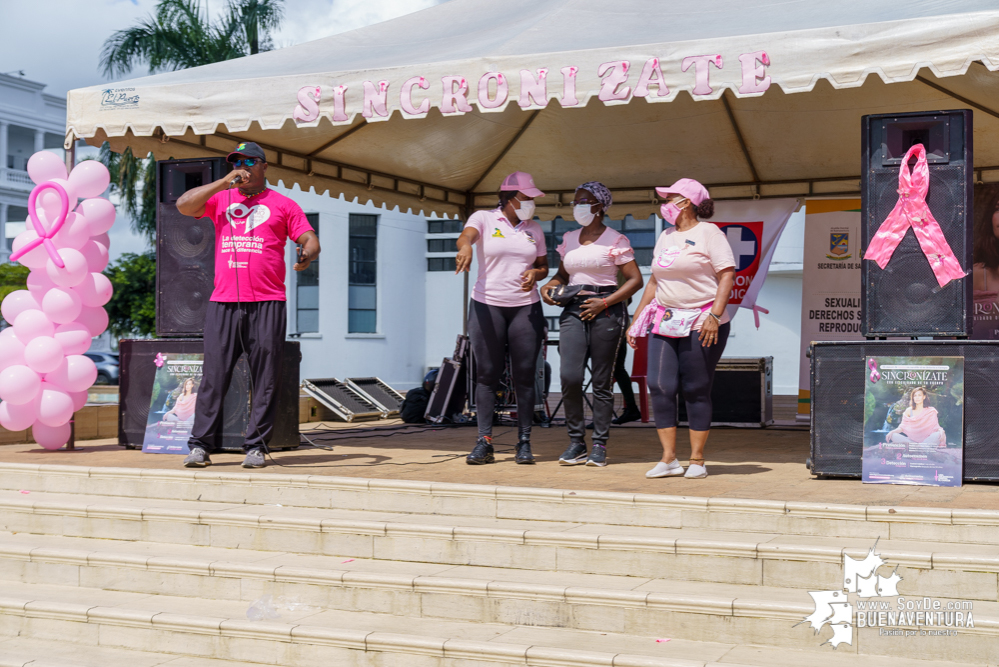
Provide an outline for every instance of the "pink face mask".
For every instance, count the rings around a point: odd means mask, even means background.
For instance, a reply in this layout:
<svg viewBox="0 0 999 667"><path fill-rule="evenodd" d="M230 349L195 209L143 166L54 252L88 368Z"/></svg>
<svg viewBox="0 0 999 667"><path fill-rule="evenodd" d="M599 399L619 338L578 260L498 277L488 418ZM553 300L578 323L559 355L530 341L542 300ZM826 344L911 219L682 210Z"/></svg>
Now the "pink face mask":
<svg viewBox="0 0 999 667"><path fill-rule="evenodd" d="M674 225L682 209L677 206L675 202L667 202L661 206L661 212L662 216L669 224ZM684 201L686 200L680 199L679 201Z"/></svg>

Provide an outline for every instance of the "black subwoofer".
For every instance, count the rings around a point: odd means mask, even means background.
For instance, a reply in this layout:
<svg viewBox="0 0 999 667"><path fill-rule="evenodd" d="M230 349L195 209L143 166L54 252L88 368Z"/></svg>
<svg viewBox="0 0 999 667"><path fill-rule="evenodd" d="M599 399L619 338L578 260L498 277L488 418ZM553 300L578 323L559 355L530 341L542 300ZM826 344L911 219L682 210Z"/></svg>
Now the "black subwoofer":
<svg viewBox="0 0 999 667"><path fill-rule="evenodd" d="M964 481L999 481L999 350L999 341L868 341L864 342L816 342L811 344L811 472L822 476L860 478L862 473L863 429L865 392L866 360L868 356L964 356Z"/></svg>
<svg viewBox="0 0 999 667"><path fill-rule="evenodd" d="M862 117L862 247L866 250L872 238L899 200L898 179L902 158L911 146L922 143L926 149L930 180L926 201L962 268L970 274L940 287L911 229L907 231L884 271L873 261L862 261L862 333L868 337L891 336L970 336L972 326L972 230L973 184L972 115L970 110L871 115Z"/></svg>
<svg viewBox="0 0 999 667"><path fill-rule="evenodd" d="M119 344L120 362L119 413L119 445L131 448L142 448L152 396L153 381L157 368L154 362L157 353L170 354L195 354L204 352L203 339L171 339L121 340ZM300 344L296 341L285 341L283 364L277 387L278 402L274 434L268 446L272 449L286 449L299 446L299 394ZM224 426L219 445L226 451L240 451L246 435L250 402L252 397L249 368L244 354L237 363L223 407Z"/></svg>

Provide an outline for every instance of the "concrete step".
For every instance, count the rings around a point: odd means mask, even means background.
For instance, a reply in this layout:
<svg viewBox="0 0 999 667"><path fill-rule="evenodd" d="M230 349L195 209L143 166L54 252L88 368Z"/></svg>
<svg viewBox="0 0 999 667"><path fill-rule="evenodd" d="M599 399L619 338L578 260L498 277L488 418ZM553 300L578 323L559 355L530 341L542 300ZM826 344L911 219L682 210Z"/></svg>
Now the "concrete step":
<svg viewBox="0 0 999 667"><path fill-rule="evenodd" d="M92 539L0 534L0 580L18 584L56 584L130 593L194 597L243 603L247 606L265 595L323 609L372 612L415 618L653 635L669 627L674 638L710 642L720 637L731 642L813 650L822 643L806 625L796 625L815 610L807 591L798 589L570 573L370 560L134 542L117 543ZM999 602L974 601L973 610L976 628L999 627ZM943 607L958 600L940 598Z"/></svg>
<svg viewBox="0 0 999 667"><path fill-rule="evenodd" d="M999 512L991 510L874 506L728 498L713 498L422 482L266 472L221 472L214 470L108 468L0 463L0 489L107 495L131 499L194 499L237 504L280 504L285 506L394 512L423 515L462 516L499 519L566 522L598 522L614 525L829 537L927 541L999 545Z"/></svg>
<svg viewBox="0 0 999 667"><path fill-rule="evenodd" d="M203 598L150 595L47 585L6 584L0 602L0 638L16 638L83 646L247 663L301 667L337 665L384 667L496 667L514 665L557 667L704 667L708 665L814 665L834 667L944 667L937 660L949 659L968 665L984 665L995 659L995 637L981 631L939 640L884 638L865 628L854 634L853 645L841 644L837 650L763 649L742 644L673 639L667 627L654 634L600 632L415 618L408 618L402 634L397 616L355 611L313 609L280 612L280 618L263 621L247 621L245 602L209 600ZM899 654L918 651L919 658Z"/></svg>
<svg viewBox="0 0 999 667"><path fill-rule="evenodd" d="M84 645L77 643L41 640L19 637L10 638L0 637L0 667L240 667L247 662L186 657L167 653L155 653Z"/></svg>
<svg viewBox="0 0 999 667"><path fill-rule="evenodd" d="M283 552L381 560L659 578L668 572L670 579L819 590L843 587L843 555L863 560L876 540L632 526L351 510L340 510L138 498L133 500L95 495L4 491L0 493L0 531ZM999 601L999 547L991 545L881 539L876 549L890 567L896 567L912 595Z"/></svg>

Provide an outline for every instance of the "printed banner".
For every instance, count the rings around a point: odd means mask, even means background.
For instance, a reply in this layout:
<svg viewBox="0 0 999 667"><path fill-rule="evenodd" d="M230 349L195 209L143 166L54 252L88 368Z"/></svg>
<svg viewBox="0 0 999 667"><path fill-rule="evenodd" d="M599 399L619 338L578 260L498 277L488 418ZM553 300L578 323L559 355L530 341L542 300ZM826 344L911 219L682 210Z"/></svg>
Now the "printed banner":
<svg viewBox="0 0 999 667"><path fill-rule="evenodd" d="M185 455L189 454L188 441L193 426L198 387L201 381L204 354L200 353L166 355L158 353L153 362L158 367L153 382L150 408L142 449L144 453Z"/></svg>
<svg viewBox="0 0 999 667"><path fill-rule="evenodd" d="M974 240L973 275L974 315L972 339L979 340L999 340L999 183L976 184L974 194L974 215L973 228Z"/></svg>
<svg viewBox="0 0 999 667"><path fill-rule="evenodd" d="M864 418L863 483L941 486L961 486L963 471L963 443L964 357L887 357L867 357Z"/></svg>
<svg viewBox="0 0 999 667"><path fill-rule="evenodd" d="M861 315L861 215L859 199L807 200L803 259L802 304L800 347L798 414L810 415L810 361L806 355L811 341L846 341L865 340L860 332Z"/></svg>

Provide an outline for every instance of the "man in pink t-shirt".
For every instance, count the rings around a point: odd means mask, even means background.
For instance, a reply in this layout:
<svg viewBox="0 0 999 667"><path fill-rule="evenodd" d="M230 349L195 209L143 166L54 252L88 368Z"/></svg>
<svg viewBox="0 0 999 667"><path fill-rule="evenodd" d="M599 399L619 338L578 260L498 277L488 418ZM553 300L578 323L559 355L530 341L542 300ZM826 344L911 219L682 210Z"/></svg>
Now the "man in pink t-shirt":
<svg viewBox="0 0 999 667"><path fill-rule="evenodd" d="M277 397L276 384L281 372L282 350L286 335L285 245L289 238L302 246L294 270L303 271L320 254L319 240L300 207L292 200L266 187L266 154L256 143L240 143L227 159L234 165L234 171L213 183L194 188L177 199L177 210L186 216L212 218L215 229L215 271L214 290L207 309L204 330L204 362L189 445L190 453L183 463L187 467L204 467L211 464L210 453L218 447L222 424L222 408L236 362L246 352L251 374L252 403L243 450L246 454L243 468L265 467L264 453L273 433Z"/></svg>

